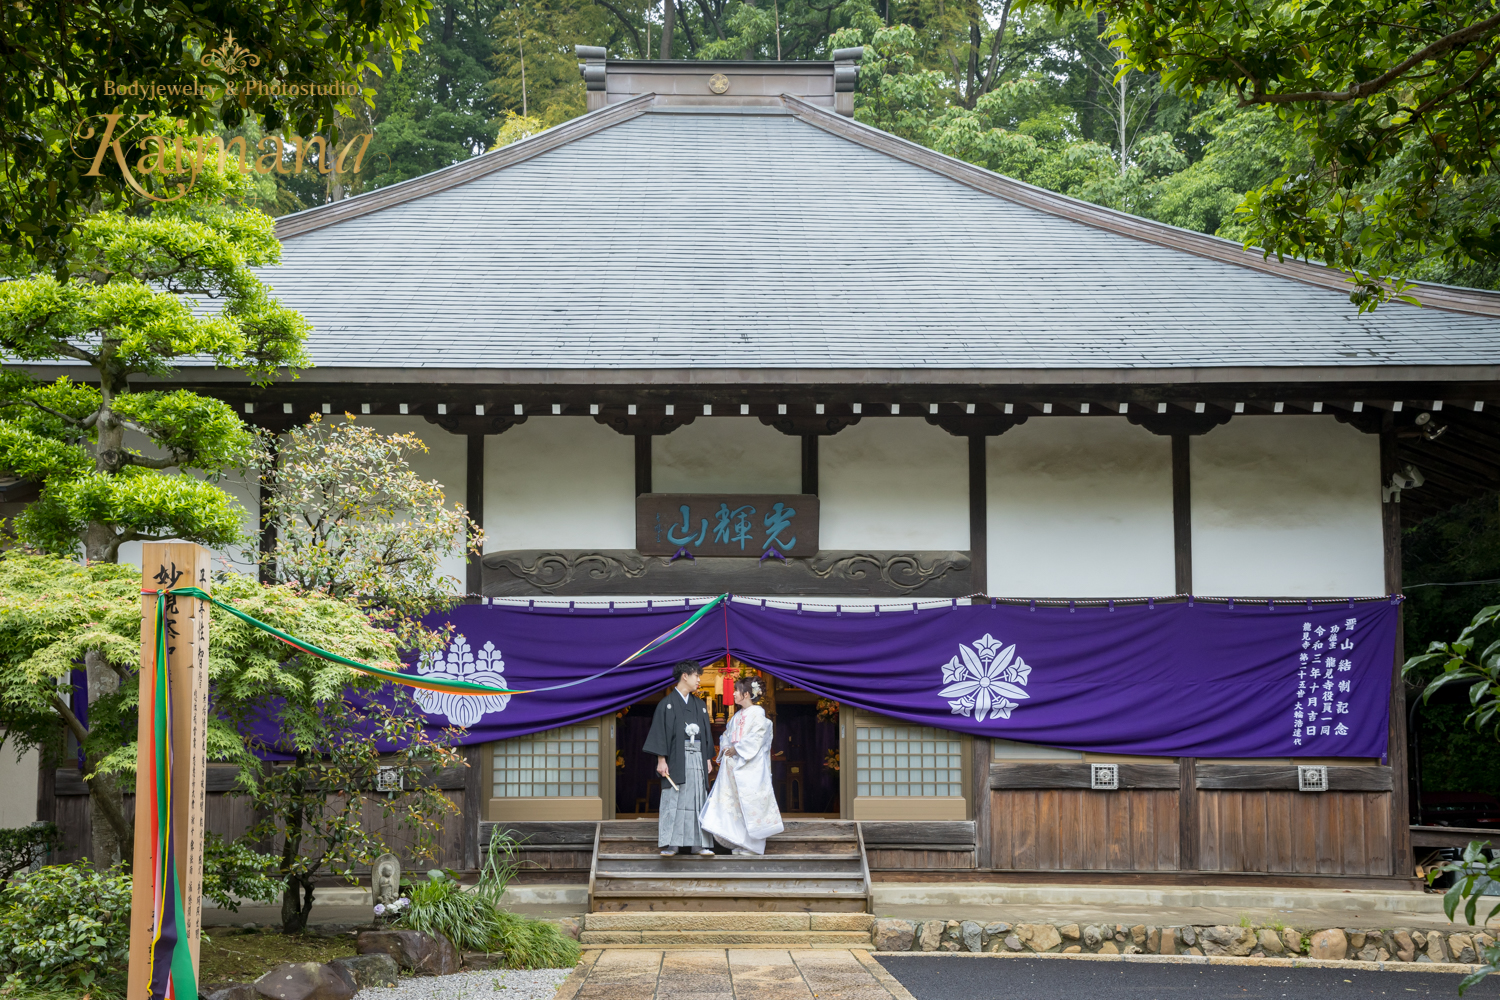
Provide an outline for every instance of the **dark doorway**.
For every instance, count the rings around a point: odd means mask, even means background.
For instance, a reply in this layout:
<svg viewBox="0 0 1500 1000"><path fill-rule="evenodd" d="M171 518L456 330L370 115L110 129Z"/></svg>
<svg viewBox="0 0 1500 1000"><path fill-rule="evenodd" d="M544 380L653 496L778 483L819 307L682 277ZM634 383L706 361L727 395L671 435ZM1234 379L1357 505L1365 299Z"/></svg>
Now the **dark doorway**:
<svg viewBox="0 0 1500 1000"><path fill-rule="evenodd" d="M779 808L785 816L838 818L840 809L838 714L837 706L805 691L774 681L774 694L765 704L775 727L772 749L772 780ZM617 716L616 745L615 815L619 818L656 817L660 801L660 779L655 772L655 758L642 752L655 708L665 691L634 704ZM712 745L715 749L724 728L725 710L717 683L709 707L714 720Z"/></svg>

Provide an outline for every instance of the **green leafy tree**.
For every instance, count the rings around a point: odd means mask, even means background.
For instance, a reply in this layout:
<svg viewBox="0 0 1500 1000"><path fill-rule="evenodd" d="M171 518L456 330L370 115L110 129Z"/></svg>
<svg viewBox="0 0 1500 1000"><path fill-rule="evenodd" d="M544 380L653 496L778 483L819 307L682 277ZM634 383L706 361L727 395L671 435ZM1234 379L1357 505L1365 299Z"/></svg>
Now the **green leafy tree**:
<svg viewBox="0 0 1500 1000"><path fill-rule="evenodd" d="M265 475L271 483L262 514L277 529L274 550L259 557L271 575L302 593L320 593L361 606L389 635L388 660L397 650L430 651L443 642L447 633L423 627L421 616L448 607L459 592L458 580L440 575L441 560L455 551L481 551L483 535L462 509L448 508L440 483L422 480L410 467L408 456L427 447L410 433L384 435L350 417L326 422L317 416L283 436ZM281 873L286 882L281 918L288 933L302 929L311 910L313 881L323 870L346 871L355 863L368 863L385 849L367 827L367 805L379 800L388 814L399 806L414 831L411 849L420 856L429 851L448 801L423 778L434 767L460 766L461 758L441 741L427 738L420 709L405 691L374 701L367 696L377 685L329 672L328 664L299 657L279 670L244 675L233 704L250 706L259 691L268 699L281 735L271 749L292 758L256 788L256 800L269 816L254 835L280 837ZM402 777L409 793L397 802L368 796L380 767ZM397 748L393 756L377 753L376 744Z"/></svg>
<svg viewBox="0 0 1500 1000"><path fill-rule="evenodd" d="M1409 659L1403 666L1403 677L1426 680L1422 696L1425 702L1449 685L1465 686L1470 710L1464 722L1476 732L1500 739L1500 616L1500 604L1481 609L1453 641L1433 641L1425 653ZM1486 894L1500 878L1500 861L1490 857L1490 842L1471 841L1459 861L1440 866L1429 874L1429 882L1444 874L1452 874L1455 880L1444 896L1444 909L1451 922L1461 906L1467 924L1486 923L1500 911L1500 902L1489 908L1482 921L1476 921L1478 907L1491 901ZM1460 994L1490 974L1500 970L1500 943L1480 949L1484 963L1460 982Z"/></svg>
<svg viewBox="0 0 1500 1000"><path fill-rule="evenodd" d="M370 118L375 135L365 173L358 181L362 189L379 187L416 177L486 151L491 146L502 107L494 86L496 49L494 20L505 7L499 0L450 0L434 5L428 23L419 31L420 47L397 63L388 54L376 59L382 74L373 84L375 96Z"/></svg>
<svg viewBox="0 0 1500 1000"><path fill-rule="evenodd" d="M251 268L277 263L280 250L270 217L226 203L226 198L243 192L241 177L205 173L190 199L154 206L148 215L101 211L81 223L69 281L45 272L0 284L0 357L9 362L73 362L87 368L90 385L65 378L43 385L11 370L0 384L0 469L41 484L41 498L15 522L21 540L54 552L75 551L81 541L90 561L114 561L125 541L181 538L212 546L232 543L240 537L238 508L223 490L191 476L161 474L171 468L215 474L251 463L257 451L256 439L226 404L184 391L139 391L131 385L132 377L170 378L182 357L208 357L263 384L282 367L308 364L302 345L309 325L299 314L278 304ZM157 453L126 444L129 431ZM194 308L207 298L217 309Z"/></svg>
<svg viewBox="0 0 1500 1000"><path fill-rule="evenodd" d="M412 433L383 434L349 416L327 422L314 413L309 422L284 434L263 473L271 485L262 505L264 519L276 529L276 545L269 553L246 553L249 559L258 559L276 580L360 604L409 651L431 650L445 638L420 626L422 616L448 608L461 592L461 581L441 573L442 559L458 552L481 553L484 533L461 506L448 507L440 482L424 480L411 469L409 455L428 451L425 444Z"/></svg>
<svg viewBox="0 0 1500 1000"><path fill-rule="evenodd" d="M1300 8L1276 4L1204 5L1186 0L1088 0L1083 6L1104 16L1127 65L1161 75L1162 86L1178 94L1230 93L1241 106L1268 108L1298 131L1311 150L1314 169L1283 173L1249 192L1242 207L1247 241L1279 256L1307 257L1347 270L1356 286L1352 299L1370 309L1401 289L1403 277L1427 257L1437 257L1450 267L1492 262L1500 256L1500 187L1492 168L1500 127L1494 108L1500 97L1500 67L1494 55L1500 20L1494 4L1447 0L1402 0L1378 5L1365 0L1333 0Z"/></svg>
<svg viewBox="0 0 1500 1000"><path fill-rule="evenodd" d="M182 356L205 356L265 383L282 367L307 363L301 347L308 326L300 315L277 304L251 270L280 258L271 218L232 203L249 192L247 178L210 168L189 196L135 212L100 211L77 224L66 281L49 271L0 283L0 358L7 362L73 362L88 375L43 383L14 368L0 373L0 471L40 484L40 497L11 523L22 541L45 551L82 554L91 562L114 562L126 541L183 538L215 547L241 539L241 509L223 489L186 471L212 478L257 461L259 441L226 404L186 391L140 390L131 380L140 376L170 378ZM96 831L115 834L114 842L95 841L94 856L101 864L124 854L123 805L113 779L105 774L89 787ZM115 690L120 681L98 652L85 653L90 702Z"/></svg>
<svg viewBox="0 0 1500 1000"><path fill-rule="evenodd" d="M279 639L215 607L210 611L208 758L240 765L240 787L269 815L266 822L234 844L209 844L205 892L215 897L269 898L266 865L274 872L275 892L297 897L296 930L304 924L312 880L332 865L341 871L384 852L385 846L363 825L370 801L415 830L418 854L452 806L421 780L434 766L451 764L453 755L420 733L420 715L405 696L372 700L382 682L330 661L293 655ZM85 756L84 776L93 796L105 778L129 788L135 770L141 611L138 569L106 563L83 565L65 558L11 550L0 554L0 713L15 744L39 748L53 763L61 757L64 731L72 735ZM390 665L398 652L395 637L349 603L315 591L264 585L238 574L225 574L213 587L215 597L272 626L350 659ZM87 725L70 708L71 670L90 651L126 682L91 704ZM412 793L394 798L373 795L375 773L380 766L395 766ZM109 824L128 858L132 831L117 806L105 810L97 826ZM381 757L373 747L374 737L407 747L392 757ZM268 841L277 848L272 858L258 854L253 846ZM263 764L266 756L292 758L289 763Z"/></svg>
<svg viewBox="0 0 1500 1000"><path fill-rule="evenodd" d="M195 134L238 126L246 115L256 115L271 132L287 126L307 136L349 114L349 98L337 96L333 84L360 85L381 53L395 60L416 46L431 0L390 0L377 4L354 0L268 2L264 0L237 0L195 5L173 0L121 5L86 0L59 4L13 3L0 7L0 68L7 83L0 101L0 237L8 249L11 273L23 273L35 266L65 280L79 226L102 206L125 210L135 201L121 172L110 166L95 172L73 152L75 131L103 125L101 117L118 111L182 119ZM119 96L105 83L173 86L157 96ZM297 91L244 88L251 78L298 84ZM224 100L222 87L235 83L238 96ZM134 163L139 152L121 150Z"/></svg>

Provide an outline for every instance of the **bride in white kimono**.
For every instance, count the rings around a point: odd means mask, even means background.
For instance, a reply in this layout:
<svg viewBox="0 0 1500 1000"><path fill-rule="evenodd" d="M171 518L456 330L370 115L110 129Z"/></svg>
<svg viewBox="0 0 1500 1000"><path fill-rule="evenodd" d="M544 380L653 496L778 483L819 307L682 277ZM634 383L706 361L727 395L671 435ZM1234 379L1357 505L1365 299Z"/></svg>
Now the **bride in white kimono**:
<svg viewBox="0 0 1500 1000"><path fill-rule="evenodd" d="M760 680L742 677L735 682L734 701L739 710L730 721L721 740L722 764L719 777L700 816L701 827L723 845L732 847L734 854L764 855L766 839L785 830L769 778L773 727L763 708L756 704L763 692Z"/></svg>

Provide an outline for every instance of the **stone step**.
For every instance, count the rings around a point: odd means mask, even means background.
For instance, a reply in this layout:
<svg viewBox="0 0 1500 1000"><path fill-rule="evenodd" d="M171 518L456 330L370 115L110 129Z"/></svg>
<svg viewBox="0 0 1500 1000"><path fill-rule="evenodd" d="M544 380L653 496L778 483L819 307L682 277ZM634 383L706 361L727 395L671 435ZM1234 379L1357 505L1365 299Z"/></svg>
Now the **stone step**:
<svg viewBox="0 0 1500 1000"><path fill-rule="evenodd" d="M642 912L588 913L582 918L584 931L855 931L868 934L875 918L867 913L824 912Z"/></svg>
<svg viewBox="0 0 1500 1000"><path fill-rule="evenodd" d="M672 865L634 866L627 863L614 863L606 867L602 864L596 871L596 878L635 879L699 880L709 881L726 880L768 880L785 881L792 885L803 880L863 880L863 871L859 867L837 868L821 864L795 868L734 868L727 865L703 864L690 862L685 865Z"/></svg>
<svg viewBox="0 0 1500 1000"><path fill-rule="evenodd" d="M713 862L716 858L719 863L764 863L791 861L829 862L840 861L860 861L859 852L821 852L801 853L768 851L766 855L732 855L716 854L713 859L695 855L675 855L664 857L655 850L649 852L639 851L609 853L602 850L597 857L602 861L640 861L656 859L679 861L694 861L701 858L701 862Z"/></svg>
<svg viewBox="0 0 1500 1000"><path fill-rule="evenodd" d="M593 912L685 912L705 914L719 912L841 912L855 914L866 912L867 898L863 893L832 893L814 896L805 894L704 892L670 895L658 892L639 893L626 891L600 896L596 893L593 903Z"/></svg>
<svg viewBox="0 0 1500 1000"><path fill-rule="evenodd" d="M853 833L829 832L800 834L778 834L771 838L768 843L784 844L791 843L829 843L856 844L859 838ZM641 829L608 834L601 832L599 840L602 848L604 844L640 842L648 841L654 844L659 836L654 826L650 829Z"/></svg>
<svg viewBox="0 0 1500 1000"><path fill-rule="evenodd" d="M653 945L682 945L764 947L771 945L811 946L815 943L830 946L870 946L870 934L866 931L689 931L685 930L665 931L585 931L580 932L579 942L585 946L630 944Z"/></svg>
<svg viewBox="0 0 1500 1000"><path fill-rule="evenodd" d="M593 947L606 947L611 950L621 951L630 950L657 951L696 951L708 948L723 948L723 945L711 946L700 943L687 943L679 944L657 942L649 944L635 943L618 943L592 946L584 945L585 949ZM824 942L816 934L807 936L811 939L796 945L798 950L824 950L848 952L852 948L861 947L842 942ZM770 949L777 945L765 945Z"/></svg>

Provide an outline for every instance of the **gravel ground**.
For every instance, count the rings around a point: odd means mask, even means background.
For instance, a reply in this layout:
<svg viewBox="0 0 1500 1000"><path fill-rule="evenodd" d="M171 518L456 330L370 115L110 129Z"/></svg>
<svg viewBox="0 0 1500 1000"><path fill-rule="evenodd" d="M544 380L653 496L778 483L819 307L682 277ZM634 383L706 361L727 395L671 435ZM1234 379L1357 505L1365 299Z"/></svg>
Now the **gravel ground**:
<svg viewBox="0 0 1500 1000"><path fill-rule="evenodd" d="M478 970L437 977L415 977L401 980L398 986L391 988L365 988L357 994L358 1000L476 1000L552 1000L558 987L573 970L569 968L534 970Z"/></svg>

